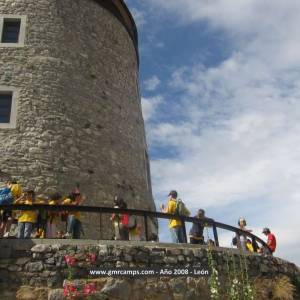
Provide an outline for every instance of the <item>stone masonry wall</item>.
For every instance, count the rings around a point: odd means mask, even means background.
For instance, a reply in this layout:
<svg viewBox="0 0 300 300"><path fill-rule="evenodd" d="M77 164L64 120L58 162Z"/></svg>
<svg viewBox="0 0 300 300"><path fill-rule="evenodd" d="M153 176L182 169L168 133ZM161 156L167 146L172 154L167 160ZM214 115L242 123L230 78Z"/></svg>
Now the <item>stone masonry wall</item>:
<svg viewBox="0 0 300 300"><path fill-rule="evenodd" d="M0 86L14 87L19 90L17 124L16 129L0 129L0 169L19 179L23 186L30 186L35 188L38 194L57 190L66 194L79 182L82 190L87 197L86 205L111 206L114 194L118 193L124 196L130 208L154 209L150 180L147 176L145 153L147 149L138 88L138 66L136 53L133 42L125 28L116 17L94 0L0 0L0 14L27 15L24 47L0 47ZM99 225L99 217L91 215L85 220L88 236L94 236L99 228L108 225L108 217L104 218ZM109 226L102 238L111 238L112 234Z"/></svg>
<svg viewBox="0 0 300 300"><path fill-rule="evenodd" d="M120 242L48 240L38 241L1 240L0 245L0 298L25 300L42 299L65 299L63 295L63 286L70 284L81 290L88 283L92 283L97 291L90 299L127 300L150 300L154 299L183 300L210 299L210 294L207 277L199 277L185 276L175 277L159 276L143 278L128 278L94 277L88 275L88 270L106 267L114 268L127 267L147 267L170 268L205 267L208 263L208 254L206 248L195 245L179 245L148 243ZM293 283L300 275L299 269L295 265L274 257L254 255L242 255L238 250L219 248L211 251L216 262L224 295L228 276L227 261L229 257L239 267L241 258L246 263L250 280L258 279L259 282L278 276L287 276ZM74 259L73 266L68 267L65 259L66 255ZM266 299L258 296L254 299L261 300ZM299 299L294 293L294 299ZM223 296L219 299L228 299Z"/></svg>

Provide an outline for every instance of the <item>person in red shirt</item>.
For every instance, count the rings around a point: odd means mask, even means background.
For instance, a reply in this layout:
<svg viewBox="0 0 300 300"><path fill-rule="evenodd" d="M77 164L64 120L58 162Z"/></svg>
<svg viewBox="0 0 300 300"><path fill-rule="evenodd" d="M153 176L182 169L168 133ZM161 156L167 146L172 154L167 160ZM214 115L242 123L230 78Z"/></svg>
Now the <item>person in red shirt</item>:
<svg viewBox="0 0 300 300"><path fill-rule="evenodd" d="M276 248L276 239L274 234L272 233L271 232L269 228L264 228L262 232L262 233L266 235L268 239L267 242L268 249L270 250L271 254L273 254L275 252Z"/></svg>

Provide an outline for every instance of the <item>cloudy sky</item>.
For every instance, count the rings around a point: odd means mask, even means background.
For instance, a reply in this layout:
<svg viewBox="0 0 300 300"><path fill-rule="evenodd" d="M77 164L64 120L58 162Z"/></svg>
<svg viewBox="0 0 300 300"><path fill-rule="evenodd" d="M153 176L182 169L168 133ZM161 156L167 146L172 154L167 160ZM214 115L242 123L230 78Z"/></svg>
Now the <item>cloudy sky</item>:
<svg viewBox="0 0 300 300"><path fill-rule="evenodd" d="M239 217L246 217L249 226L259 237L262 227L269 226L278 238L277 255L300 265L300 72L300 0L171 0L126 0L134 15L139 29L141 63L140 68L143 111L150 150L153 190L157 205L166 201L166 195L170 189L176 189L194 214L198 208L204 208L209 216L228 224L235 225ZM224 246L230 245L231 236L222 236Z"/></svg>

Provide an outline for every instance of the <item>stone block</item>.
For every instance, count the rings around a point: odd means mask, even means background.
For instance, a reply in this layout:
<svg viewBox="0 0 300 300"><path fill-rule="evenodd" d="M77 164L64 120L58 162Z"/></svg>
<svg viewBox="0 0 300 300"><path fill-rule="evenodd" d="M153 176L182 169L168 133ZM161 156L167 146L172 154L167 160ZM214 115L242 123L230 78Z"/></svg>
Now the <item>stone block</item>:
<svg viewBox="0 0 300 300"><path fill-rule="evenodd" d="M32 262L27 264L25 269L27 270L25 271L32 272L38 272L42 271L44 267L43 266L43 265L42 261L37 261L39 262Z"/></svg>
<svg viewBox="0 0 300 300"><path fill-rule="evenodd" d="M48 296L48 300L64 300L67 298L65 298L63 293L63 289L53 289L55 290L50 290Z"/></svg>
<svg viewBox="0 0 300 300"><path fill-rule="evenodd" d="M177 257L166 257L163 259L164 263L169 264L177 264L178 261Z"/></svg>
<svg viewBox="0 0 300 300"><path fill-rule="evenodd" d="M108 280L107 282L101 291L101 293L105 294L110 297L125 300L129 300L130 298L131 293L132 289L130 284L129 284L127 280L122 280L118 279L116 280L112 279L114 280Z"/></svg>
<svg viewBox="0 0 300 300"><path fill-rule="evenodd" d="M172 256L176 256L182 254L182 249L171 248L166 250L166 254Z"/></svg>
<svg viewBox="0 0 300 300"><path fill-rule="evenodd" d="M30 261L30 258L28 257L21 257L23 258L18 258L15 262L16 265L21 265L21 266L26 264L26 263Z"/></svg>

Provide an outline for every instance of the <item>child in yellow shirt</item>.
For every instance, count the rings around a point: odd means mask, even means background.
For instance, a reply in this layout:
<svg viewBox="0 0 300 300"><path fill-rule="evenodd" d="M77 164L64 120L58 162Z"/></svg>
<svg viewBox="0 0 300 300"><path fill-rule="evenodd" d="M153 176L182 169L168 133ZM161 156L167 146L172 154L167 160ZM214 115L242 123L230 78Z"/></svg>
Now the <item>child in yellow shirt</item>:
<svg viewBox="0 0 300 300"><path fill-rule="evenodd" d="M18 232L17 237L20 238L30 238L34 224L35 224L37 219L37 215L36 211L25 211L23 210L20 215L18 219ZM15 204L19 204L32 205L34 204L35 194L33 190L29 189L24 193L25 194L15 201Z"/></svg>
<svg viewBox="0 0 300 300"><path fill-rule="evenodd" d="M81 219L81 214L79 211L75 212L76 211L70 211L68 214L67 228L67 232L65 236L66 237L71 237L74 239L80 239L81 233L83 233ZM84 199L81 195L79 191L71 192L67 199L66 198L63 202L64 205L80 205Z"/></svg>
<svg viewBox="0 0 300 300"><path fill-rule="evenodd" d="M59 212L53 211L49 211L48 213L48 217L46 231L46 237L49 238L56 238L57 234L57 225L60 219ZM59 193L55 193L51 195L50 195L49 205L60 205L61 203L61 196Z"/></svg>

